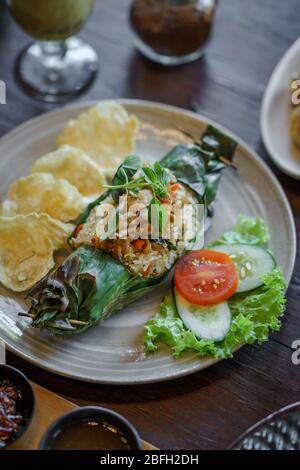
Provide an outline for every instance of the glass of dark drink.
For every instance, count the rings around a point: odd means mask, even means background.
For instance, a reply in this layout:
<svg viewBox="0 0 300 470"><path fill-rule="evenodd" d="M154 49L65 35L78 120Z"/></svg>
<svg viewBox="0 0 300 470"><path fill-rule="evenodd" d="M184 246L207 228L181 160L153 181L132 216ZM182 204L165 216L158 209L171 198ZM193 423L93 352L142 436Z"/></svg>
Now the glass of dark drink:
<svg viewBox="0 0 300 470"><path fill-rule="evenodd" d="M18 61L17 74L21 83L29 93L35 97L48 102L60 102L68 99L76 95L88 86L94 78L98 69L98 59L97 54L91 46L80 39L72 37L84 27L93 10L94 0L7 0L8 7L17 24L29 35L37 41L25 49L20 55Z"/></svg>
<svg viewBox="0 0 300 470"><path fill-rule="evenodd" d="M130 21L132 29L134 33L135 43L140 52L148 58L163 65L178 65L191 62L201 57L208 42L212 30L214 14L216 5L216 0L133 0L130 12Z"/></svg>

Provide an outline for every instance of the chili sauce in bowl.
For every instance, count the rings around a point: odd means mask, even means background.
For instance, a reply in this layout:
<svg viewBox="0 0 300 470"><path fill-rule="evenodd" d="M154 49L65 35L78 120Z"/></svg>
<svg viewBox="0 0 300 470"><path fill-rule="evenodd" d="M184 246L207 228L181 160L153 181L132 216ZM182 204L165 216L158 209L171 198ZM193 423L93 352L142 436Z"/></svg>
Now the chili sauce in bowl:
<svg viewBox="0 0 300 470"><path fill-rule="evenodd" d="M12 444L23 435L29 426L33 416L35 405L35 400L33 390L30 383L26 377L18 370L6 365L0 365L0 449L5 448Z"/></svg>

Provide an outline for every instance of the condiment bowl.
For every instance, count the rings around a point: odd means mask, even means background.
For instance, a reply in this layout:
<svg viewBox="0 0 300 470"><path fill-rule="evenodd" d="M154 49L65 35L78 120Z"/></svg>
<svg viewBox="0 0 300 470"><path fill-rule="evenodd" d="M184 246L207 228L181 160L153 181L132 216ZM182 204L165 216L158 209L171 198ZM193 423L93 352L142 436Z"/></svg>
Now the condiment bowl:
<svg viewBox="0 0 300 470"><path fill-rule="evenodd" d="M137 431L127 419L111 410L94 406L87 406L85 407L81 407L70 412L57 419L48 429L42 438L39 448L41 450L49 450L53 449L54 444L58 436L68 429L75 425L91 422L102 423L116 427L126 439L131 450L141 450L141 440ZM83 451L88 449L79 449ZM99 451L100 449L100 443L99 445Z"/></svg>
<svg viewBox="0 0 300 470"><path fill-rule="evenodd" d="M0 449L6 448L20 438L28 428L32 420L35 408L35 396L31 384L24 374L12 367L5 365L0 365L0 384L6 381L17 389L18 395L16 402L16 414L22 416L22 422L15 432L11 436L8 440L2 441L0 439Z"/></svg>

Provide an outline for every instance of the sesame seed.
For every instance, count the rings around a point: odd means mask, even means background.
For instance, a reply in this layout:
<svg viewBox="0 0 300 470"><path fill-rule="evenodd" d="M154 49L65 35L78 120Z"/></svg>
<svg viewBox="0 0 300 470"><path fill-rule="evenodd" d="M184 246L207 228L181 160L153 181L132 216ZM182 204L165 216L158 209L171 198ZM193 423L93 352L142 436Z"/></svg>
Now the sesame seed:
<svg viewBox="0 0 300 470"><path fill-rule="evenodd" d="M240 276L242 280L246 278L247 277L247 273L245 267L242 267L240 271Z"/></svg>
<svg viewBox="0 0 300 470"><path fill-rule="evenodd" d="M252 265L249 261L245 263L247 264L245 265L247 270L250 271L252 271Z"/></svg>

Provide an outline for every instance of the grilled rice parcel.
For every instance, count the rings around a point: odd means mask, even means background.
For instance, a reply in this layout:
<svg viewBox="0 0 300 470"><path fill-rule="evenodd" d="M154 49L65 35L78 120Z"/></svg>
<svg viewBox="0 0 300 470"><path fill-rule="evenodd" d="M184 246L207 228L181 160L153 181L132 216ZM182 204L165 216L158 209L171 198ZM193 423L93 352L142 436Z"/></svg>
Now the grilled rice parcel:
<svg viewBox="0 0 300 470"><path fill-rule="evenodd" d="M192 212L194 231L185 230L187 219L179 226L183 228L179 237L176 216L176 209L201 204L206 208L202 217L212 216L211 205L215 198L222 171L232 159L237 143L210 126L196 144L178 145L159 162L149 165L142 164L140 158L134 155L127 157L117 171L110 185L106 185L104 193L88 206L75 223L76 228L69 239L69 244L73 251L70 256L39 283L28 295L31 302L30 314L34 327L46 328L57 334L80 332L106 319L115 311L121 309L166 281L176 261L187 251L192 249L198 238L203 221ZM127 213L126 234L121 226L122 212ZM182 218L191 219L190 213ZM164 235L168 223L168 236ZM107 207L111 207L112 211L108 214Z"/></svg>

